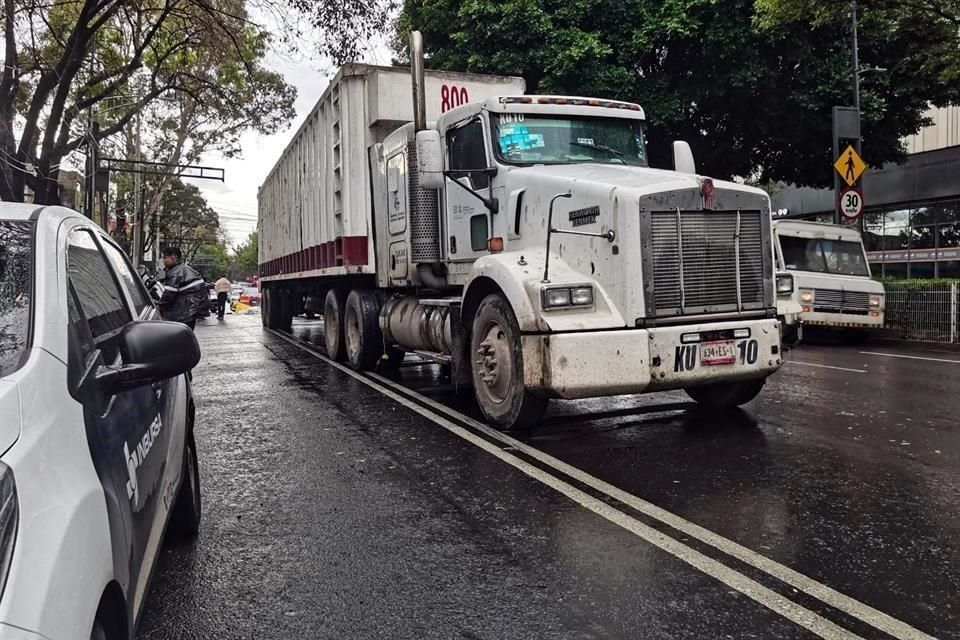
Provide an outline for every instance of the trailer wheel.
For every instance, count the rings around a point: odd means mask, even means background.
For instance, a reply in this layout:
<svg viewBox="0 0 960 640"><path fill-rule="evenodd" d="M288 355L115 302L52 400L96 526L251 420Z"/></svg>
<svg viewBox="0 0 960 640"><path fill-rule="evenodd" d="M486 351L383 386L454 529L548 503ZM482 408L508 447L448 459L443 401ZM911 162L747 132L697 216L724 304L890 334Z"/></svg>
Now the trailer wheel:
<svg viewBox="0 0 960 640"><path fill-rule="evenodd" d="M294 314L294 296L293 292L287 291L279 291L279 316L280 330L289 332L292 328L292 321Z"/></svg>
<svg viewBox="0 0 960 640"><path fill-rule="evenodd" d="M686 392L692 399L705 408L717 410L731 409L747 403L754 399L761 391L767 379L763 379L732 382L715 383L685 388Z"/></svg>
<svg viewBox="0 0 960 640"><path fill-rule="evenodd" d="M491 424L504 428L529 428L538 423L546 410L548 399L526 389L523 377L523 359L519 327L514 312L500 294L491 294L481 301L473 321L470 343L471 370L476 398L483 414Z"/></svg>
<svg viewBox="0 0 960 640"><path fill-rule="evenodd" d="M347 362L354 370L371 370L375 368L383 350L383 339L379 324L379 305L373 291L354 289L348 296L343 317L343 331Z"/></svg>
<svg viewBox="0 0 960 640"><path fill-rule="evenodd" d="M344 307L344 293L337 289L330 289L326 296L324 306L324 335L325 345L328 357L338 362L344 361L345 355L343 317Z"/></svg>
<svg viewBox="0 0 960 640"><path fill-rule="evenodd" d="M264 289L262 303L264 308L261 310L262 322L266 327L273 330L282 330L283 326L282 319L281 292L274 287L269 287Z"/></svg>

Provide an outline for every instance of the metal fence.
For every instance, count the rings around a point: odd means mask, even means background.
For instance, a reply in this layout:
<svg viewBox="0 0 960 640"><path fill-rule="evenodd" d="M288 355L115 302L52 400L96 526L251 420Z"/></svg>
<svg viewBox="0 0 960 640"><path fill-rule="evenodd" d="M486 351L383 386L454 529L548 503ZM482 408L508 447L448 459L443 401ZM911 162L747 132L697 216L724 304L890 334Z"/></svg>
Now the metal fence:
<svg viewBox="0 0 960 640"><path fill-rule="evenodd" d="M886 283L886 319L885 328L889 336L902 339L946 343L959 343L958 326L960 322L960 308L958 304L958 283L936 283L924 284L921 280L901 283Z"/></svg>

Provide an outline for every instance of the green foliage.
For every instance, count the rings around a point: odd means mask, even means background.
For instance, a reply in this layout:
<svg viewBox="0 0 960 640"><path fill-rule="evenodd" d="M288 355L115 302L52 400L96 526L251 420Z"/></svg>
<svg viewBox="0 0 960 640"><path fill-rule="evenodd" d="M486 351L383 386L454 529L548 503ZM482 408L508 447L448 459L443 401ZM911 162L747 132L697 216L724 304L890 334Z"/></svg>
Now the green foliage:
<svg viewBox="0 0 960 640"><path fill-rule="evenodd" d="M200 248L206 245L215 245L221 243L219 236L220 228L218 213L209 206L199 189L194 185L176 180L162 198L162 204L157 216L160 234L161 245L179 246L187 262L192 261Z"/></svg>
<svg viewBox="0 0 960 640"><path fill-rule="evenodd" d="M251 232L245 242L235 248L233 257L234 265L233 271L235 279L251 277L257 274L259 262L258 249L258 237L257 232Z"/></svg>
<svg viewBox="0 0 960 640"><path fill-rule="evenodd" d="M393 48L403 59L408 31L413 28L423 31L429 68L524 76L529 92L589 95L637 101L648 113L650 157L655 166L670 166L672 140L685 139L692 145L700 172L719 177L742 176L760 182L782 180L804 185L826 186L831 183L831 107L852 102L852 70L849 21L840 12L829 19L799 24L760 19L751 0L406 0L397 24ZM901 138L918 130L929 102L938 105L960 100L960 83L946 82L933 52L938 47L957 46L957 30L906 12L895 19L885 13L866 9L860 27L861 65L888 68L888 73L864 77L862 88L864 155L874 166L904 158Z"/></svg>
<svg viewBox="0 0 960 640"><path fill-rule="evenodd" d="M229 277L231 266L231 258L226 248L223 244L207 244L198 248L194 258L191 263L194 268L198 270L207 281L213 281L225 276Z"/></svg>

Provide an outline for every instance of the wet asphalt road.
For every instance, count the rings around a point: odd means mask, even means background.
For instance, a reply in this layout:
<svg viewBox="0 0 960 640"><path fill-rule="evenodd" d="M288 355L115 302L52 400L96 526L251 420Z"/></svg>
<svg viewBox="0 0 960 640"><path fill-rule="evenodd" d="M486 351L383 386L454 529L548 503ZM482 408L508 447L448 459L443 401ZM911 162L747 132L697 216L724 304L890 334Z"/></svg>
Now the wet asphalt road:
<svg viewBox="0 0 960 640"><path fill-rule="evenodd" d="M599 503L590 509L430 419L260 327L258 317L229 317L226 323L204 322L197 329L205 355L195 374L205 519L197 542L162 552L137 638L466 638L805 638L819 635L720 580L729 568L770 590L774 597L833 624L819 636L873 638L960 637L960 352L891 347L805 346L793 351L757 401L735 416L703 415L681 392L553 404L541 428L519 437L524 444L853 598L852 605L837 608L591 487L564 477ZM701 570L597 513L611 507L724 567ZM469 416L477 416L469 393L459 396L438 383L434 366L404 366L397 381ZM293 333L304 341L321 342L322 322L299 319ZM895 619L887 634L869 622L874 609ZM501 448L544 471L546 466L499 442Z"/></svg>

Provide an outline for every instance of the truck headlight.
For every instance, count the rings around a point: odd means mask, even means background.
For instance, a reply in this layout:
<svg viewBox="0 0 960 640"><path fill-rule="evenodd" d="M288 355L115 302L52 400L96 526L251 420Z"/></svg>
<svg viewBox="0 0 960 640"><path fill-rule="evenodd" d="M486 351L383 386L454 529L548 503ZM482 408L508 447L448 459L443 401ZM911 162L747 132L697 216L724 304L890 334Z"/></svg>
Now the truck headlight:
<svg viewBox="0 0 960 640"><path fill-rule="evenodd" d="M792 274L777 274L776 279L776 290L778 295L788 295L793 293L794 287L794 280Z"/></svg>
<svg viewBox="0 0 960 640"><path fill-rule="evenodd" d="M878 307L880 306L882 302L882 298L879 296L871 296L870 299L870 306L873 307Z"/></svg>
<svg viewBox="0 0 960 640"><path fill-rule="evenodd" d="M812 291L802 291L800 295L801 301L808 303L813 302L814 296Z"/></svg>
<svg viewBox="0 0 960 640"><path fill-rule="evenodd" d="M545 310L569 307L580 307L592 305L594 300L592 286L577 286L575 287L557 287L547 288L542 290L542 305Z"/></svg>
<svg viewBox="0 0 960 640"><path fill-rule="evenodd" d="M577 287L571 289L571 304L575 306L584 306L593 304L593 291L592 287Z"/></svg>
<svg viewBox="0 0 960 640"><path fill-rule="evenodd" d="M4 590L12 558L19 517L16 488L13 474L9 467L0 462L0 597Z"/></svg>

